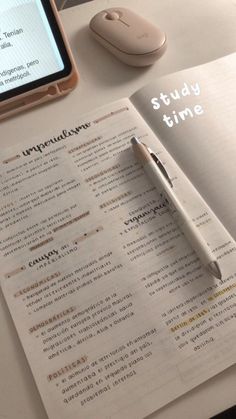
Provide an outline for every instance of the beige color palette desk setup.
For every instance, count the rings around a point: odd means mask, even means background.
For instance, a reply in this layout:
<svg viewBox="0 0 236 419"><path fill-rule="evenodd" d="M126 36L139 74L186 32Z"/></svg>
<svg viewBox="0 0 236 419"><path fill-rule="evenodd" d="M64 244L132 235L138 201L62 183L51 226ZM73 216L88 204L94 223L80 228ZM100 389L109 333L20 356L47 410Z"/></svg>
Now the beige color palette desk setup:
<svg viewBox="0 0 236 419"><path fill-rule="evenodd" d="M122 97L126 97L143 85L157 77L212 60L235 51L236 39L235 23L236 15L236 2L232 0L159 0L108 0L96 0L61 12L61 17L79 68L81 79L77 88L67 97L2 122L0 126L0 148L15 144L20 141L38 137L51 126L66 116L72 120L92 109ZM166 54L150 68L133 68L121 63L93 40L89 33L88 24L93 15L106 8L119 6L130 8L157 24L168 34L168 48ZM46 419L47 417L23 351L2 295L0 294L0 419ZM207 418L235 404L236 365L225 371L149 417L163 419L202 419Z"/></svg>

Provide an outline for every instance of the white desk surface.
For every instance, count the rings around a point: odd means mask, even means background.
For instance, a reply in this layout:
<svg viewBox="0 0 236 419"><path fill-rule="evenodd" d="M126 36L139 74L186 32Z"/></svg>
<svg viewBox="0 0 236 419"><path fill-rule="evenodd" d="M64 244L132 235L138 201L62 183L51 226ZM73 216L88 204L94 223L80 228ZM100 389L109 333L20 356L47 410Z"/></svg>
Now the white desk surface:
<svg viewBox="0 0 236 419"><path fill-rule="evenodd" d="M157 77L218 58L236 50L236 1L231 0L95 0L94 1L63 11L61 15L81 74L81 81L76 90L66 98L38 108L1 123L0 128L0 148L39 136L60 120L67 117L78 119L85 112L101 105L129 95L147 82ZM115 6L129 7L159 25L167 33L169 44L166 54L152 67L145 69L137 69L129 67L119 62L91 38L88 28L88 22L94 14L103 9ZM0 419L47 419L41 400L3 298L0 291ZM149 417L149 419L205 419L236 403L236 365L203 384Z"/></svg>

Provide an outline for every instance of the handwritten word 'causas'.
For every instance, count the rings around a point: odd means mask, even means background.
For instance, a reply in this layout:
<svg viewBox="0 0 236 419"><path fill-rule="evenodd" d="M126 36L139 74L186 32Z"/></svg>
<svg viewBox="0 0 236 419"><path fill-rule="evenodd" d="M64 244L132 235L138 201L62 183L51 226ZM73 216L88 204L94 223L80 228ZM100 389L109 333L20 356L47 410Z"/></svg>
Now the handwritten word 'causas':
<svg viewBox="0 0 236 419"><path fill-rule="evenodd" d="M152 97L151 102L152 106L155 111L160 109L163 105L168 107L173 101L177 101L182 99L185 97L193 95L198 97L200 94L200 87L198 83L188 85L186 82L181 89L176 89L168 94L161 92L159 97ZM190 117L191 118L203 114L203 109L201 105L195 104L193 108L187 107L185 109L178 111L173 110L170 115L163 114L163 122L170 128L176 125Z"/></svg>
<svg viewBox="0 0 236 419"><path fill-rule="evenodd" d="M42 153L44 149L48 147L53 144L57 143L70 137L79 134L81 130L85 130L91 126L91 123L89 122L69 130L62 130L61 134L57 136L55 136L44 142L34 146L22 152L23 156L30 156L32 152L38 152Z"/></svg>
<svg viewBox="0 0 236 419"><path fill-rule="evenodd" d="M40 256L29 262L29 267L33 267L41 262L46 261L48 261L51 257L52 259L54 255L55 256L59 254L59 251L54 249L51 251L50 251L46 254Z"/></svg>

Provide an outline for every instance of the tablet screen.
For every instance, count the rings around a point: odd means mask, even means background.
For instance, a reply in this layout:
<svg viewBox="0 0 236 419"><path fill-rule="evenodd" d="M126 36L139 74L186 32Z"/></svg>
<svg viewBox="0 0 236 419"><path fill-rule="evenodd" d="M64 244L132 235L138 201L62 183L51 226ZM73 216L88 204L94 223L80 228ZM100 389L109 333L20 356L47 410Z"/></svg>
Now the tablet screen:
<svg viewBox="0 0 236 419"><path fill-rule="evenodd" d="M71 64L58 27L49 0L0 0L0 101L48 83L70 74L71 68Z"/></svg>

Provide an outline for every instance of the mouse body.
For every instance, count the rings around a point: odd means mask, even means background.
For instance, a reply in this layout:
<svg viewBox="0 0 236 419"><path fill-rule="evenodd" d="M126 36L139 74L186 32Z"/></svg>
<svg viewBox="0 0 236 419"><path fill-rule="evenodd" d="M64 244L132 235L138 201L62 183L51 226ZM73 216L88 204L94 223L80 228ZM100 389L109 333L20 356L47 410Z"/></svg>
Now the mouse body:
<svg viewBox="0 0 236 419"><path fill-rule="evenodd" d="M90 29L95 39L123 62L129 65L136 66L147 66L153 64L164 53L167 44L166 39L166 35L157 27L147 20L127 8L118 7L104 10L95 15L90 22Z"/></svg>

